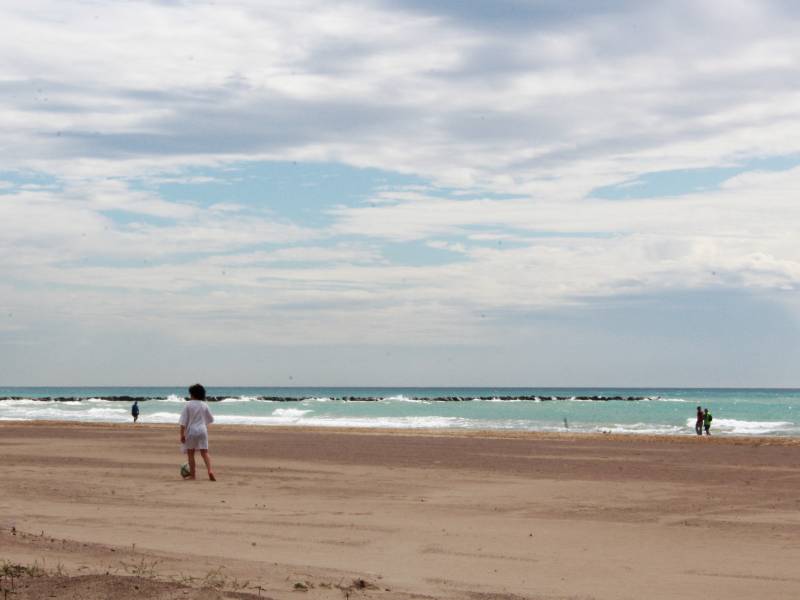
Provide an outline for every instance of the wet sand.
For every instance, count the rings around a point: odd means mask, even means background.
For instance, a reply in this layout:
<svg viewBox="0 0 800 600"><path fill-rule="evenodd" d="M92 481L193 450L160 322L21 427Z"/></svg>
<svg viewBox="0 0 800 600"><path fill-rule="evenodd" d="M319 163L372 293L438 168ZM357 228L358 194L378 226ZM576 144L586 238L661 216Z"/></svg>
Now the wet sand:
<svg viewBox="0 0 800 600"><path fill-rule="evenodd" d="M113 592L115 598L220 598L224 597L307 598L639 598L800 598L800 440L765 438L675 438L508 433L449 433L211 426L211 451L219 481L180 481L177 428L160 425L120 425L0 422L0 454L4 467L0 496L0 561L44 565L48 571L82 578L51 577L35 584L60 589L85 585L75 597L104 598ZM237 594L185 588L183 584L238 590ZM141 575L157 581L137 584L117 576ZM21 592L32 598L45 593L38 589Z"/></svg>

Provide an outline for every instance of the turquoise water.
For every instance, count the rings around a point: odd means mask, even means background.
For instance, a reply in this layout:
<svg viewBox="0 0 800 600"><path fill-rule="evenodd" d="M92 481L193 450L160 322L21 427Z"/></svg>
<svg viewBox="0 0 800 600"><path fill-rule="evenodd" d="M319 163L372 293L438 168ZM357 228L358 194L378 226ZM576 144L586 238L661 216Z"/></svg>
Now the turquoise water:
<svg viewBox="0 0 800 600"><path fill-rule="evenodd" d="M208 387L208 394L223 399L209 404L217 422L261 426L284 425L394 428L494 429L548 431L602 432L683 435L694 435L695 406L708 407L714 416L712 433L720 435L800 436L800 389L558 388L340 388ZM25 420L52 419L76 421L125 422L130 420L130 401L108 399L121 396L140 398L141 422L175 423L182 407L185 388L126 387L110 388L18 388L0 388L0 420ZM594 401L573 399L581 396L638 397L635 401L620 400ZM351 397L377 399L372 401L344 400ZM459 397L461 401L436 400L445 397ZM554 396L566 398L562 400L546 400ZM67 401L42 400L57 397ZM280 397L283 401L264 399Z"/></svg>

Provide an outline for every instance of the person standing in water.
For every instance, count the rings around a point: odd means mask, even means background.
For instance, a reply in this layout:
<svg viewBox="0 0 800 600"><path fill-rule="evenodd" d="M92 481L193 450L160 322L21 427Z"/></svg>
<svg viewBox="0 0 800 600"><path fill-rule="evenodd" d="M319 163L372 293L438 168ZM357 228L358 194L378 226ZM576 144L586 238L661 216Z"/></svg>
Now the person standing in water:
<svg viewBox="0 0 800 600"><path fill-rule="evenodd" d="M207 469L208 476L211 481L217 481L212 470L210 456L208 452L208 431L207 426L215 421L205 401L206 395L206 390L201 384L197 383L188 388L190 397L183 409L179 420L182 449L188 456L188 461L190 472L188 479L194 480L196 476L195 461L195 451L199 450Z"/></svg>
<svg viewBox="0 0 800 600"><path fill-rule="evenodd" d="M698 436L702 436L704 423L704 413L702 407L698 405L697 410L695 431Z"/></svg>
<svg viewBox="0 0 800 600"><path fill-rule="evenodd" d="M138 421L139 413L140 415L140 410L138 404L138 400L135 400L134 403L131 408L131 413L133 420L134 424Z"/></svg>
<svg viewBox="0 0 800 600"><path fill-rule="evenodd" d="M713 418L712 414L711 414L707 408L704 411L704 427L706 435L710 435L710 429Z"/></svg>

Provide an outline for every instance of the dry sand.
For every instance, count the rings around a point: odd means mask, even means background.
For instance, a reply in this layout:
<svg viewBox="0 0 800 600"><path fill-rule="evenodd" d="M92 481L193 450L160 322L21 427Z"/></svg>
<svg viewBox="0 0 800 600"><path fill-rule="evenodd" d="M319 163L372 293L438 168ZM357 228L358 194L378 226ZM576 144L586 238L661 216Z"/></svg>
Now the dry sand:
<svg viewBox="0 0 800 600"><path fill-rule="evenodd" d="M4 466L0 491L0 561L44 568L52 575L44 578L17 577L15 598L162 598L422 598L739 599L800 598L800 444L798 440L424 433L213 426L210 437L219 482L181 482L176 427L0 422L0 456Z"/></svg>

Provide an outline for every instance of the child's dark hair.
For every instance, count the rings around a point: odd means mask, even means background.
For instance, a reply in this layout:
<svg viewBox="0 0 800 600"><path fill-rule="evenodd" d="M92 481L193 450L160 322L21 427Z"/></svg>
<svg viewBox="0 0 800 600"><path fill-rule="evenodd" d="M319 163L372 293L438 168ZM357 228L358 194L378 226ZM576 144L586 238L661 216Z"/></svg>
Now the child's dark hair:
<svg viewBox="0 0 800 600"><path fill-rule="evenodd" d="M206 391L203 385L196 383L188 388L189 394L192 399L202 400L206 400Z"/></svg>

